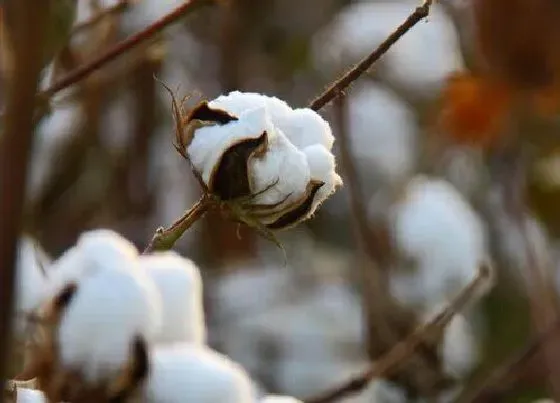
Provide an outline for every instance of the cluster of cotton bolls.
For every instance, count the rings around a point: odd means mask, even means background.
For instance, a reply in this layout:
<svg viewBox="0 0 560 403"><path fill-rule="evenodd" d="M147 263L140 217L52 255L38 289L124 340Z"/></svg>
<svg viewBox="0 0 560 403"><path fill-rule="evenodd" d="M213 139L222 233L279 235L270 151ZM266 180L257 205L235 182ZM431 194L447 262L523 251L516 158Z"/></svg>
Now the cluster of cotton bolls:
<svg viewBox="0 0 560 403"><path fill-rule="evenodd" d="M36 376L37 390L19 388L16 393L18 402L126 401L133 398L139 401L165 403L183 402L212 403L297 402L288 397L261 396L258 388L241 366L207 346L202 299L202 282L199 270L193 262L173 252L163 252L141 256L134 246L125 239L110 230L94 230L82 234L75 245L52 263L41 264L29 258L31 242L24 238L18 268L17 315L33 313L40 323L42 335L30 349L30 357L26 370ZM22 327L16 327L17 338L24 339L30 335Z"/></svg>
<svg viewBox="0 0 560 403"><path fill-rule="evenodd" d="M259 94L235 91L208 102L203 102L191 111L186 120L187 128L190 134L181 145L189 159L211 193L223 201L242 200L241 214L255 218L269 229L275 230L289 228L310 217L321 203L342 183L340 176L335 172L335 160L331 151L334 140L329 124L317 113L308 108L294 109L280 99Z"/></svg>

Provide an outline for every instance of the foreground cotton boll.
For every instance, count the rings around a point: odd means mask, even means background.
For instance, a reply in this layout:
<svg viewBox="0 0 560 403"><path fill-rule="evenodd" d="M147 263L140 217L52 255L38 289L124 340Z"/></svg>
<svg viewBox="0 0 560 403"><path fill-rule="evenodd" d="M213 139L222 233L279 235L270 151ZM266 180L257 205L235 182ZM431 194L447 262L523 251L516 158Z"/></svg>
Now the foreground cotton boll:
<svg viewBox="0 0 560 403"><path fill-rule="evenodd" d="M128 267L138 256L138 250L127 240L114 231L106 229L97 229L83 233L79 238L76 245L67 250L62 256L55 261L49 271L49 285L50 295L54 295L61 291L67 284L77 282L83 278L91 275L105 269L116 269Z"/></svg>
<svg viewBox="0 0 560 403"><path fill-rule="evenodd" d="M302 401L292 397L286 396L281 396L271 395L263 398L260 402L263 403L302 403Z"/></svg>
<svg viewBox="0 0 560 403"><path fill-rule="evenodd" d="M417 175L407 186L404 197L392 209L392 231L397 247L405 258L413 262L416 268L416 287L422 289L430 304L442 303L451 296L455 294L474 278L480 265L484 263L486 256L485 231L482 222L470 206L452 185L445 181Z"/></svg>
<svg viewBox="0 0 560 403"><path fill-rule="evenodd" d="M208 187L210 192L223 201L242 201L237 212L260 222L272 230L288 228L310 217L319 205L342 184L341 178L336 174L334 157L331 152L334 139L329 124L311 109L293 109L277 98L254 93L244 93L236 91L207 103L203 102L193 109L186 119L187 135L182 144L189 159Z"/></svg>
<svg viewBox="0 0 560 403"><path fill-rule="evenodd" d="M189 343L158 347L151 352L150 361L150 372L144 393L144 402L151 403L251 403L255 401L255 387L245 371L237 364L220 354L206 347L193 345Z"/></svg>
<svg viewBox="0 0 560 403"><path fill-rule="evenodd" d="M16 392L16 403L45 403L48 401L42 391L32 389L22 388L18 388Z"/></svg>
<svg viewBox="0 0 560 403"><path fill-rule="evenodd" d="M140 264L157 287L162 299L162 326L155 339L156 343L190 342L197 344L205 344L206 336L202 296L202 283L199 270L191 260L184 258L173 252L164 252L140 257Z"/></svg>
<svg viewBox="0 0 560 403"><path fill-rule="evenodd" d="M143 275L139 267L130 267L131 271L125 268L99 271L78 284L74 291L66 296L57 331L57 347L60 364L64 369L79 371L87 382L94 384L108 380L129 364L134 346L138 343L149 343L154 339L161 326L161 299L155 286L147 276Z"/></svg>

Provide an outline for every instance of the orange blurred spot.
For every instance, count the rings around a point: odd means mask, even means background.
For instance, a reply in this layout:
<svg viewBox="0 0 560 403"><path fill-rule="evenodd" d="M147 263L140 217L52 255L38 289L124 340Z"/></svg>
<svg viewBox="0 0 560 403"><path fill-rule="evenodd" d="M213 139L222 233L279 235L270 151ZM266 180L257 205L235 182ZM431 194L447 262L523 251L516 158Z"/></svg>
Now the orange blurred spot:
<svg viewBox="0 0 560 403"><path fill-rule="evenodd" d="M442 94L442 104L439 122L443 131L457 143L486 147L490 146L495 142L502 132L512 99L510 92L505 86L465 73L461 73L451 76Z"/></svg>

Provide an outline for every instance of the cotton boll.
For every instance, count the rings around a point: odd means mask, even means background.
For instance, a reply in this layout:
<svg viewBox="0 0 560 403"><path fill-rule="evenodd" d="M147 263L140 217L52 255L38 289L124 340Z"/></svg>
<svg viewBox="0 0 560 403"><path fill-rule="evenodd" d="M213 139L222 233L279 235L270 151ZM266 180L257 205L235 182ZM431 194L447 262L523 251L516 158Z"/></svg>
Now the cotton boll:
<svg viewBox="0 0 560 403"><path fill-rule="evenodd" d="M209 107L225 110L235 116L239 116L245 112L252 109L264 107L269 115L275 123L292 113L292 108L284 101L276 97L249 92L233 91L226 95L222 95L215 99L209 102Z"/></svg>
<svg viewBox="0 0 560 403"><path fill-rule="evenodd" d="M204 314L202 302L202 283L199 271L195 264L190 260L182 257L174 252L164 252L140 257L140 265L145 269L147 274L153 281L158 289L161 296L163 313L162 326L155 340L158 343L189 342L197 344L204 344L206 337L206 330L204 320Z"/></svg>
<svg viewBox="0 0 560 403"><path fill-rule="evenodd" d="M333 155L323 146L319 144L316 144L302 149L307 159L312 179L323 181L324 185L320 188L315 197L313 210L335 191L336 187L342 185L342 180L335 170L335 160Z"/></svg>
<svg viewBox="0 0 560 403"><path fill-rule="evenodd" d="M224 125L216 125L204 127L197 129L193 139L186 149L194 166L202 175L202 177L206 184L210 184L210 180L225 152L231 147L244 140L253 139L258 139L265 131L267 135L268 142L273 142L276 132L264 107L260 107L243 112L236 120Z"/></svg>
<svg viewBox="0 0 560 403"><path fill-rule="evenodd" d="M404 198L394 206L392 213L393 223L393 235L398 248L407 259L411 259L417 266L419 282L418 286L424 287L426 297L433 303L440 303L455 294L474 278L480 265L484 262L486 255L485 234L482 222L470 206L448 182L423 176L417 176L407 186Z"/></svg>
<svg viewBox="0 0 560 403"><path fill-rule="evenodd" d="M255 399L255 388L247 374L241 367L224 356L208 348L189 344L177 344L168 346L157 347L151 352L150 373L144 394L145 402L151 403L253 403Z"/></svg>
<svg viewBox="0 0 560 403"><path fill-rule="evenodd" d="M303 403L302 401L292 397L287 396L283 396L269 395L271 396L267 396L262 399L261 398L261 403Z"/></svg>
<svg viewBox="0 0 560 403"><path fill-rule="evenodd" d="M112 230L104 229L98 229L85 232L80 236L76 245L68 250L54 262L49 271L49 285L50 295L56 294L67 284L78 281L101 270L125 268L129 266L138 256L138 251L130 242Z"/></svg>
<svg viewBox="0 0 560 403"><path fill-rule="evenodd" d="M146 342L152 341L161 327L161 299L155 286L147 276L143 275L139 266L133 266L128 269L101 270L79 283L77 290L70 300L69 304L63 312L58 329L58 348L61 365L68 369L80 369L87 382L95 382L107 380L121 370L130 357L133 340L140 338Z"/></svg>
<svg viewBox="0 0 560 403"><path fill-rule="evenodd" d="M47 400L44 394L39 390L30 389L24 388L18 388L16 394L16 403L47 403Z"/></svg>
<svg viewBox="0 0 560 403"><path fill-rule="evenodd" d="M285 201L286 203L300 199L305 192L310 179L309 167L308 166L306 156L300 151L284 136L282 132L278 132L276 136L272 137L269 141L266 154L259 158L255 158L250 161L250 178L251 188L255 194L261 192L255 199L255 204L264 204L269 205L279 203ZM263 190L270 187L267 191Z"/></svg>

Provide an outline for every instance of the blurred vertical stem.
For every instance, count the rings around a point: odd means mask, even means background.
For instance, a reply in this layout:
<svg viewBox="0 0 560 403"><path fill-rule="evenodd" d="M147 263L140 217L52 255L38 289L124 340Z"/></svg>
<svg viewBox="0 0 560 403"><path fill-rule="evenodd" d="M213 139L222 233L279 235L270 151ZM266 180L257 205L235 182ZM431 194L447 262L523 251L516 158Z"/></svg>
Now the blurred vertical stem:
<svg viewBox="0 0 560 403"><path fill-rule="evenodd" d="M42 40L45 35L50 8L50 1L18 0L10 0L4 3L5 18L11 30L8 37L12 42L10 47L13 51L13 68L8 72L7 91L4 130L0 139L0 302L0 364L2 368L2 380L5 380L11 341L11 324L15 279L15 269L17 245L21 228L29 159L32 143L35 96L42 64ZM0 403L4 400L0 393Z"/></svg>

